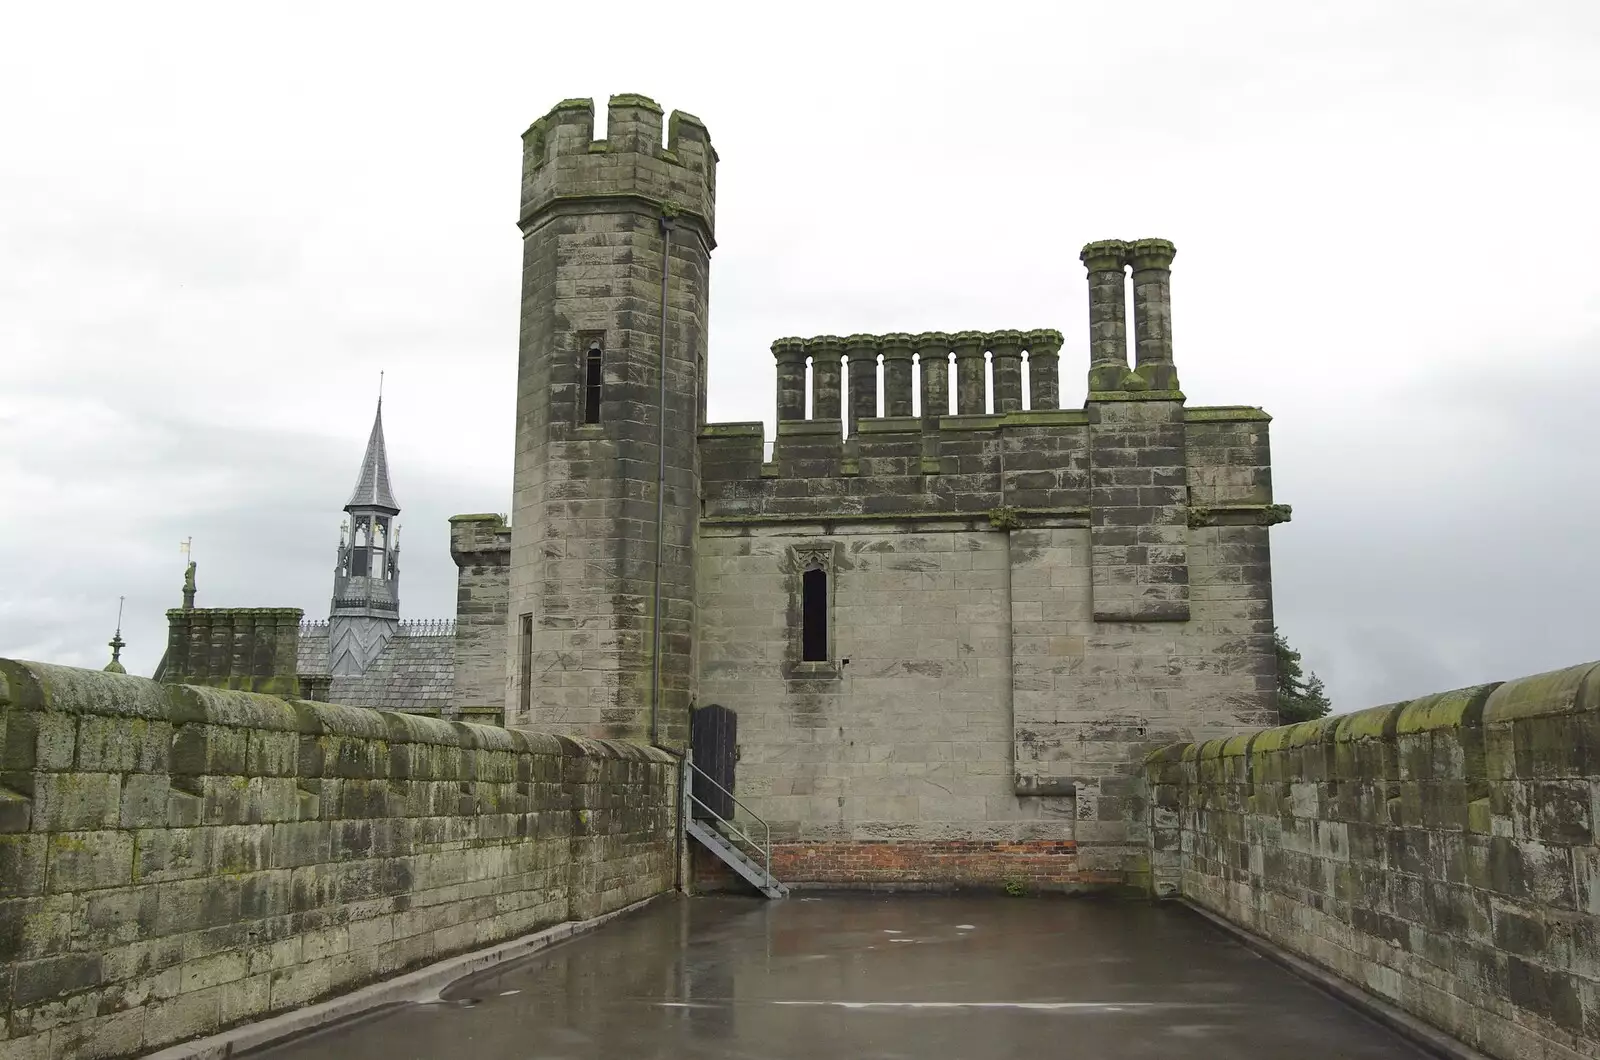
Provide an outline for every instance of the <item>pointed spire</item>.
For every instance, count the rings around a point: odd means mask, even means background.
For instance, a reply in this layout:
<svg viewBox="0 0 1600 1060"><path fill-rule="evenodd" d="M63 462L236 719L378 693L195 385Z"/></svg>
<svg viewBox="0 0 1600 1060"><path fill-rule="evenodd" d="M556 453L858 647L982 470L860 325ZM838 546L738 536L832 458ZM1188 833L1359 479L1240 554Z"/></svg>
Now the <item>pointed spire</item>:
<svg viewBox="0 0 1600 1060"><path fill-rule="evenodd" d="M120 663L120 650L127 645L121 636L120 627L124 597L119 597L119 610L115 635L108 645L112 648L112 657L110 661L103 669L108 672L121 673L126 673L125 667Z"/></svg>
<svg viewBox="0 0 1600 1060"><path fill-rule="evenodd" d="M356 508L371 508L386 509L392 514L398 514L400 509L394 499L389 479L386 450L381 417L382 397L378 399L377 411L355 489L345 509L350 511Z"/></svg>

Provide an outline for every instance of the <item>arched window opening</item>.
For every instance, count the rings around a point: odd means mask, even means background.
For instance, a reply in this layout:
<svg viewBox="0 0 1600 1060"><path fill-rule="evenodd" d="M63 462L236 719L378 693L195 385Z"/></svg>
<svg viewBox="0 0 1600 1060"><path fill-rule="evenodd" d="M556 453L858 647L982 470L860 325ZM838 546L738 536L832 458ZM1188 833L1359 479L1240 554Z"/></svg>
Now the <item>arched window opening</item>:
<svg viewBox="0 0 1600 1060"><path fill-rule="evenodd" d="M584 424L596 424L600 422L602 379L602 349L599 341L591 341L585 358L585 385Z"/></svg>
<svg viewBox="0 0 1600 1060"><path fill-rule="evenodd" d="M804 571L802 578L802 662L823 662L828 660L827 573L823 570L814 568Z"/></svg>

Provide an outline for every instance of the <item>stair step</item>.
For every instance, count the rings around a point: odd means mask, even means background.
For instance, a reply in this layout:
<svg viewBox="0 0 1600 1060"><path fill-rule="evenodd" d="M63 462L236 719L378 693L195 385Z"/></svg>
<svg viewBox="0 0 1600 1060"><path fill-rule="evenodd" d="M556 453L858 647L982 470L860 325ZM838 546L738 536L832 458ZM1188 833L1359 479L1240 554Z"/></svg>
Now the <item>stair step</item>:
<svg viewBox="0 0 1600 1060"><path fill-rule="evenodd" d="M697 820L689 819L686 830L767 897L774 899L786 897L789 889L742 851L731 841L715 829Z"/></svg>

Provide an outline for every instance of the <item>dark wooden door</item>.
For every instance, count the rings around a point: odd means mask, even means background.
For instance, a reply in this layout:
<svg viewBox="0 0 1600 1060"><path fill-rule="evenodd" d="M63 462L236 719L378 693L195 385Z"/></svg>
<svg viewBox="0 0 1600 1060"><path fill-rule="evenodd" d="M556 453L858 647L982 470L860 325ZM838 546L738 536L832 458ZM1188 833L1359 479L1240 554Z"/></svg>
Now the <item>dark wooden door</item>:
<svg viewBox="0 0 1600 1060"><path fill-rule="evenodd" d="M718 704L694 709L691 715L691 746L694 765L726 791L721 791L703 776L695 774L692 792L697 801L692 809L695 819L710 819L713 813L729 820L734 816L734 805L730 793L735 792L735 775L737 728L737 715L731 710Z"/></svg>

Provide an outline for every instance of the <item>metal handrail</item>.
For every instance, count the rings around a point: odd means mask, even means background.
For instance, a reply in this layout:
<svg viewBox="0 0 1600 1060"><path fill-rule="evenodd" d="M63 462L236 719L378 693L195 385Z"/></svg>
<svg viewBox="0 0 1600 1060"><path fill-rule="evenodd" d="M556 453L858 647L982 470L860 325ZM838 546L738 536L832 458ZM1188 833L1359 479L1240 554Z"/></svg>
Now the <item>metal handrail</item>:
<svg viewBox="0 0 1600 1060"><path fill-rule="evenodd" d="M763 867L769 878L771 877L770 862L771 853L770 826L758 815L712 777L689 760L688 765L691 772L691 782L688 796L690 800L708 810L716 820L726 825L741 838L763 853ZM716 789L729 797L736 806L745 810L750 817L763 828L766 840L765 844L759 843L750 836L745 834L734 821L724 817L693 794L693 774L698 774L703 777Z"/></svg>

